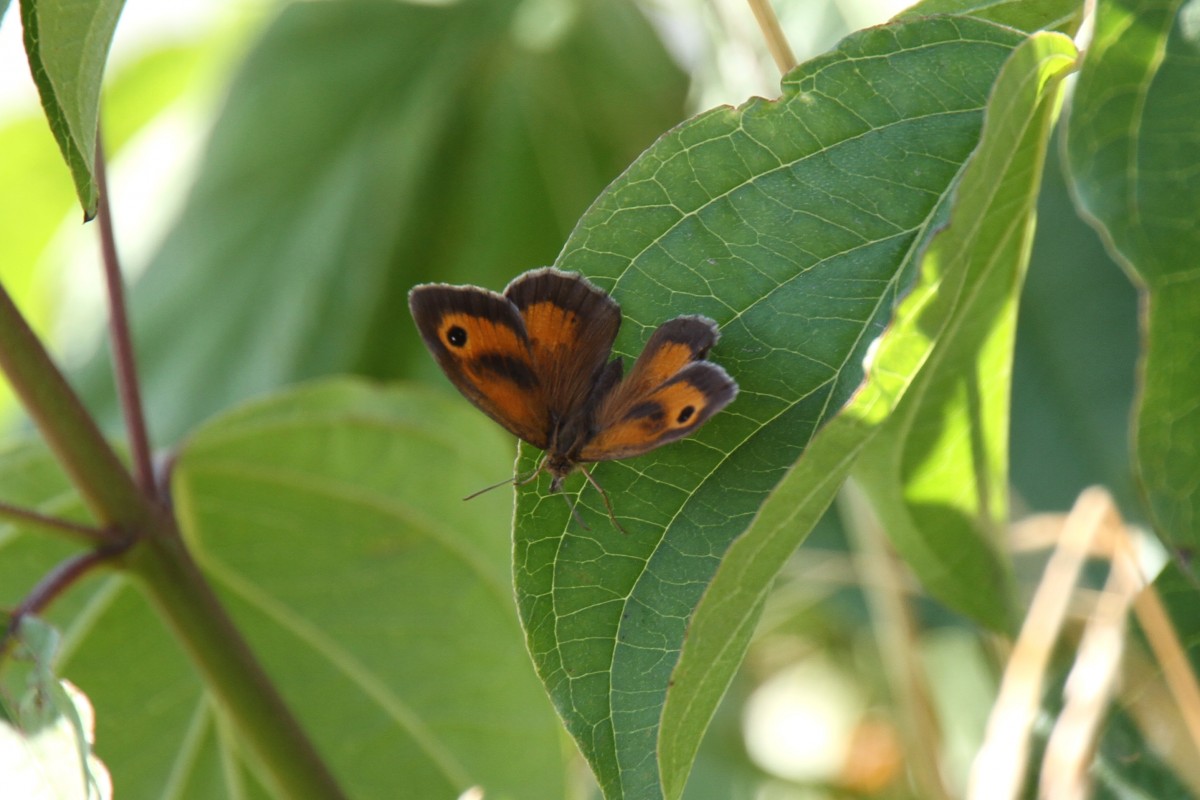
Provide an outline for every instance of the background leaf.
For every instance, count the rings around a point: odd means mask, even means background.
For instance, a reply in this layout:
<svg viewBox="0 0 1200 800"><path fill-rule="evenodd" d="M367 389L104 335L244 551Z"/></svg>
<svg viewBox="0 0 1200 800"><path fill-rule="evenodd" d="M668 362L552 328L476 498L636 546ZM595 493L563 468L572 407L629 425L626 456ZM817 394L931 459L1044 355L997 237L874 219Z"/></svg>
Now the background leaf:
<svg viewBox="0 0 1200 800"><path fill-rule="evenodd" d="M52 797L58 800L98 800L112 797L111 780L103 764L90 752L94 741L94 712L86 696L72 685L58 679L51 667L60 638L58 632L35 617L25 617L18 631L6 644L11 646L0 666L0 774L4 775L5 792L14 797ZM7 636L11 621L6 614L0 618Z"/></svg>
<svg viewBox="0 0 1200 800"><path fill-rule="evenodd" d="M34 330L44 337L53 351L61 352L64 344L82 344L70 339L69 331L84 329L94 334L96 312L76 301L99 281L98 258L88 258L87 253L95 253L96 226L79 226L73 187L66 181L53 179L61 170L61 156L38 106L8 116L0 130L0 238L5 258L0 259L0 280ZM175 44L159 47L107 73L104 88L107 158L119 157L125 145L175 104L186 90L210 77L222 59L201 44ZM6 380L0 375L0 421L7 421L21 412ZM84 239L88 245L82 253L64 242ZM113 176L118 194L123 184L118 165ZM124 235L129 229L117 226L119 245L127 240ZM132 216L132 227L144 228L146 220Z"/></svg>
<svg viewBox="0 0 1200 800"><path fill-rule="evenodd" d="M1200 382L1191 357L1200 347L1200 277L1193 266L1200 238L1194 223L1200 212L1200 186L1180 164L1191 162L1200 132L1191 97L1200 73L1193 28L1189 23L1184 2L1103 2L1098 5L1094 39L1083 64L1068 123L1066 143L1067 161L1077 202L1143 289L1144 354L1140 369L1142 384L1135 434L1137 471L1157 531L1174 545L1193 548L1200 544L1200 510L1195 489L1200 481Z"/></svg>
<svg viewBox="0 0 1200 800"><path fill-rule="evenodd" d="M568 243L558 265L585 273L616 296L627 317L616 351L632 356L654 326L675 313L704 313L720 322L725 337L712 354L742 385L739 400L696 436L636 460L600 465L595 474L613 497L629 537L611 530L594 495L584 492L579 504L593 531L571 528L566 508L533 485L518 496L515 571L521 614L539 674L609 797L678 796L700 734L744 649L761 599L777 568L832 497L838 469L825 462L805 487L807 521L766 567L732 586L713 603L737 601L742 614L711 629L714 645L695 661L714 668L711 684L680 689L679 651L701 621L690 613L709 586L723 553L818 427L846 402L862 380L861 362L870 341L880 332L913 264L912 258L977 141L984 103L1001 63L1021 37L1008 29L971 19L943 18L866 30L788 76L782 101L714 110L679 127L643 155L591 208ZM669 771L660 777L655 757L660 718L673 670L676 689L689 705L688 719L672 719ZM956 91L945 92L941 75L953 69ZM527 450L521 468L536 463Z"/></svg>
<svg viewBox="0 0 1200 800"><path fill-rule="evenodd" d="M923 257L925 273L893 324L892 337L910 337L915 355L926 352L930 341L938 342L896 409L865 449L855 470L898 552L933 596L995 631L1006 630L1012 623L1011 575L999 549L1007 513L1008 468L1007 455L1010 383L1017 305L1033 235L1037 194L1058 95L1055 89L1075 53L1062 37L1037 37L1016 53L990 97L983 141L959 184L947 228L933 237ZM880 372L896 372L884 346L880 352Z"/></svg>
<svg viewBox="0 0 1200 800"><path fill-rule="evenodd" d="M1010 442L1014 516L1021 516L1024 509L1054 511L1070 508L1078 494L1089 486L1103 485L1111 491L1126 516L1139 518L1131 461L1130 410L1133 404L1138 338L1136 292L1123 271L1108 256L1097 234L1076 215L1062 172L1059 147L1051 147L1038 201L1038 228L1019 311L1014 368Z"/></svg>
<svg viewBox="0 0 1200 800"><path fill-rule="evenodd" d="M872 359L869 379L838 417L823 429L763 506L753 526L733 544L694 615L663 717L662 750L678 781L682 781L695 748L696 728L706 713L695 697L706 697L712 705L727 683L735 661L758 616L778 568L810 529L854 461L860 471L879 470L871 477L883 485L888 468L872 462L871 444L862 450L883 418L927 379L925 370L941 362L943 348L955 353L955 335L978 306L977 295L991 290L990 303L998 309L1015 302L1015 286L999 289L1006 281L996 275L1017 271L1032 232L1029 213L1039 176L1037 166L1051 114L1055 85L1074 56L1068 40L1061 36L1038 35L1019 47L1002 72L991 100L982 141L957 185L948 228L938 232L925 255L917 285L903 302ZM991 553L978 549L957 555L980 571L1003 569ZM944 578L934 586L959 604L978 574L968 574L960 585ZM996 262L970 254L991 256L994 250L971 250L962 242L979 236L1006 251ZM945 519L924 519L921 531L924 536L938 537ZM1004 613L1004 604L993 599L993 611L980 613L995 619ZM920 577L928 577L918 556L908 561ZM1013 201L1026 203L1023 215ZM895 420L906 421L902 406ZM906 385L917 377L916 388ZM1003 577L991 578L1003 586Z"/></svg>
<svg viewBox="0 0 1200 800"><path fill-rule="evenodd" d="M438 6L358 1L287 4L252 50L230 91L183 212L132 293L135 328L154 442L175 442L200 421L236 402L298 379L349 371L378 376L435 372L407 319L406 291L421 279L503 285L517 270L548 263L588 201L650 141L682 116L683 77L638 11L626 2L568 4L566 17L519 17L520 2L477 2ZM107 356L102 353L82 374L83 392L108 420L117 420Z"/></svg>
<svg viewBox="0 0 1200 800"><path fill-rule="evenodd" d="M1044 0L1035 4L1020 2L993 2L989 0L921 0L896 16L897 21L941 14L968 15L979 19L983 19L1031 33L1041 30L1053 30L1073 34L1084 14L1082 5L1074 0Z"/></svg>
<svg viewBox="0 0 1200 800"><path fill-rule="evenodd" d="M125 0L102 0L92 3L69 3L22 0L21 7L26 49L31 71L54 136L70 171L86 218L91 218L96 210L98 191L93 172L98 124L100 89L109 48Z"/></svg>
<svg viewBox="0 0 1200 800"><path fill-rule="evenodd" d="M1096 768L1097 798L1123 798L1133 791L1159 798L1193 798L1200 783L1200 767L1196 763L1187 724L1180 709L1181 697L1172 690L1164 669L1147 645L1147 633L1139 623L1127 646L1124 662L1128 665L1121 689L1121 705L1113 709L1099 738ZM1177 563L1168 562L1154 580L1153 585L1194 676L1200 671L1200 615L1196 614L1194 578ZM1160 630L1155 632L1161 643L1164 632Z"/></svg>
<svg viewBox="0 0 1200 800"><path fill-rule="evenodd" d="M402 388L383 390L344 380L307 387L240 409L197 432L181 451L172 484L175 506L188 541L245 635L351 796L453 797L477 783L492 797L560 798L565 792L559 727L522 646L509 588L509 545L501 533L509 499L497 492L464 505L461 496L511 469L512 447L490 421L440 393ZM94 575L76 587L51 616L67 630L60 670L89 694L99 711L96 743L119 788L133 796L263 796L252 764L246 762L227 724L185 658L134 586L119 576ZM42 490L44 510L59 506L52 467L42 453L21 450L0 462L6 501ZM11 576L37 574L33 564L46 561L45 538L10 530L0 545L0 603L13 603L28 586Z"/></svg>

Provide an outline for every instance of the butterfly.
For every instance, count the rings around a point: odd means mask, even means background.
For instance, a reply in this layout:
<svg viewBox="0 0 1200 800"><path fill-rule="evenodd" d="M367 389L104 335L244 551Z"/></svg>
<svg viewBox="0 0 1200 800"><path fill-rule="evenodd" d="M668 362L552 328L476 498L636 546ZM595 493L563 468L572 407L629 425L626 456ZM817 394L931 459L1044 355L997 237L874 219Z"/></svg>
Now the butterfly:
<svg viewBox="0 0 1200 800"><path fill-rule="evenodd" d="M722 367L704 359L720 337L716 322L701 316L680 316L663 323L654 331L627 376L620 358L609 359L622 317L620 307L609 295L579 275L548 267L529 271L515 278L501 294L473 286L422 283L409 292L409 307L423 341L449 379L468 400L514 435L545 452L537 467L528 477L513 479L517 485L530 482L545 470L552 476L550 491L559 491L565 478L578 467L602 495L612 521L619 527L607 494L582 465L637 456L692 433L737 396L738 386Z"/></svg>

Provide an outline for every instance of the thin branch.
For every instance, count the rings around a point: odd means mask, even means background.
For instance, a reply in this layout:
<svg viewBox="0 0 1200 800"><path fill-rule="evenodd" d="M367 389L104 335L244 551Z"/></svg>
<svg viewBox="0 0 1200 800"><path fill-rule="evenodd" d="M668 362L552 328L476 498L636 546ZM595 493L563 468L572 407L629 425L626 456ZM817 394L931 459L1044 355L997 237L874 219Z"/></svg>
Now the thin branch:
<svg viewBox="0 0 1200 800"><path fill-rule="evenodd" d="M1038 715L1047 666L1083 566L1096 540L1106 531L1110 531L1120 524L1113 501L1103 489L1091 487L1080 494L1066 520L1057 545L1045 567L1042 578L1032 598L1019 635L1005 669L998 695L989 716L984 741L972 765L967 796L971 800L1007 800L1019 796L1028 759L1030 738Z"/></svg>
<svg viewBox="0 0 1200 800"><path fill-rule="evenodd" d="M922 798L946 800L952 796L944 781L937 758L943 740L926 671L918 658L918 633L902 571L894 554L889 547L885 528L860 485L851 479L842 489L836 501L846 523L846 530L854 545L854 566L860 578L860 585L870 610L871 626L886 672L890 689L907 735L906 764Z"/></svg>
<svg viewBox="0 0 1200 800"><path fill-rule="evenodd" d="M768 0L747 0L751 8L771 54L781 74L785 75L797 65L797 61L784 34L777 18Z"/></svg>
<svg viewBox="0 0 1200 800"><path fill-rule="evenodd" d="M72 538L94 544L109 537L99 528L44 514L33 510L19 507L0 501L0 519L6 519L57 534L67 534Z"/></svg>
<svg viewBox="0 0 1200 800"><path fill-rule="evenodd" d="M282 797L322 800L345 797L335 780L229 616L188 551L168 508L137 485L5 290L0 285L0 368L94 517L102 535L94 544L111 546L114 553L133 537L133 546L115 556L120 566L135 576L189 654L208 687L237 725L258 763L262 763Z"/></svg>
<svg viewBox="0 0 1200 800"><path fill-rule="evenodd" d="M1190 661L1158 593L1153 584L1147 584L1134 603L1134 611L1151 649L1162 668L1166 684L1176 704L1196 751L1200 753L1200 687L1190 665ZM1127 551L1125 557L1132 561L1131 548L1126 544Z"/></svg>
<svg viewBox="0 0 1200 800"><path fill-rule="evenodd" d="M72 556L59 564L42 578L20 604L12 613L10 622L0 641L0 661L6 656L8 649L18 632L23 619L29 616L39 614L56 598L93 568L127 549L127 544L106 546Z"/></svg>
<svg viewBox="0 0 1200 800"><path fill-rule="evenodd" d="M155 497L156 489L151 458L151 450L145 422L127 309L124 293L124 284L116 248L106 171L106 161L101 137L98 131L95 156L95 172L99 191L98 208L96 220L100 229L101 250L109 304L109 323L117 390L123 413L128 436L135 480L140 490L148 497Z"/></svg>
<svg viewBox="0 0 1200 800"><path fill-rule="evenodd" d="M1096 542L1111 552L1111 564L1105 586L1088 617L1070 672L1063 690L1064 704L1047 741L1042 761L1039 782L1040 797L1062 800L1084 800L1092 795L1090 776L1094 752L1119 678L1125 645L1129 608L1144 584L1128 543L1127 529L1120 523L1110 532L1114 541Z"/></svg>
<svg viewBox="0 0 1200 800"><path fill-rule="evenodd" d="M94 542L115 542L122 539L118 527L135 528L145 513L141 495L128 472L22 315L4 288L0 285L0 366L20 400L98 523L100 536Z"/></svg>

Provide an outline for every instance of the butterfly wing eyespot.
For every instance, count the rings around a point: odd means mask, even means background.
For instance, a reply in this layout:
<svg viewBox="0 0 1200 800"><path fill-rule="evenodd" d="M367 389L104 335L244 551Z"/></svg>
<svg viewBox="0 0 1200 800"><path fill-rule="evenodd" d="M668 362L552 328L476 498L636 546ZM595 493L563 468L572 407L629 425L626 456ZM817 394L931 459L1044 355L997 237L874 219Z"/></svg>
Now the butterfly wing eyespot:
<svg viewBox="0 0 1200 800"><path fill-rule="evenodd" d="M466 398L516 436L542 449L549 445L550 415L543 399L544 394L533 359L528 336L518 310L504 296L476 287L427 284L415 287L409 294L410 310L423 340L443 371Z"/></svg>

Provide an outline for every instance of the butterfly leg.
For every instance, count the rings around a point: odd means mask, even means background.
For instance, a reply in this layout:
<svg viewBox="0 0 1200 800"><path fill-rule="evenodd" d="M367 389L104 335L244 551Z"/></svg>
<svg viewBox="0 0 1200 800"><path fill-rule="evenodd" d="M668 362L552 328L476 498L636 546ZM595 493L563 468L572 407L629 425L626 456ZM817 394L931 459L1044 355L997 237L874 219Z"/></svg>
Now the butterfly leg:
<svg viewBox="0 0 1200 800"><path fill-rule="evenodd" d="M543 456L537 467L527 476L514 479L514 486L523 486L535 480L544 470L549 460L549 456Z"/></svg>
<svg viewBox="0 0 1200 800"><path fill-rule="evenodd" d="M572 503L565 493L560 492L560 496L562 496L574 518L585 531L590 531L591 529L582 518L578 511L575 503Z"/></svg>
<svg viewBox="0 0 1200 800"><path fill-rule="evenodd" d="M615 516L614 510L607 492L603 488L593 477L586 468L580 466L579 469L585 476L588 482L596 488L601 496L613 525L622 533L628 535L626 529L620 524Z"/></svg>

